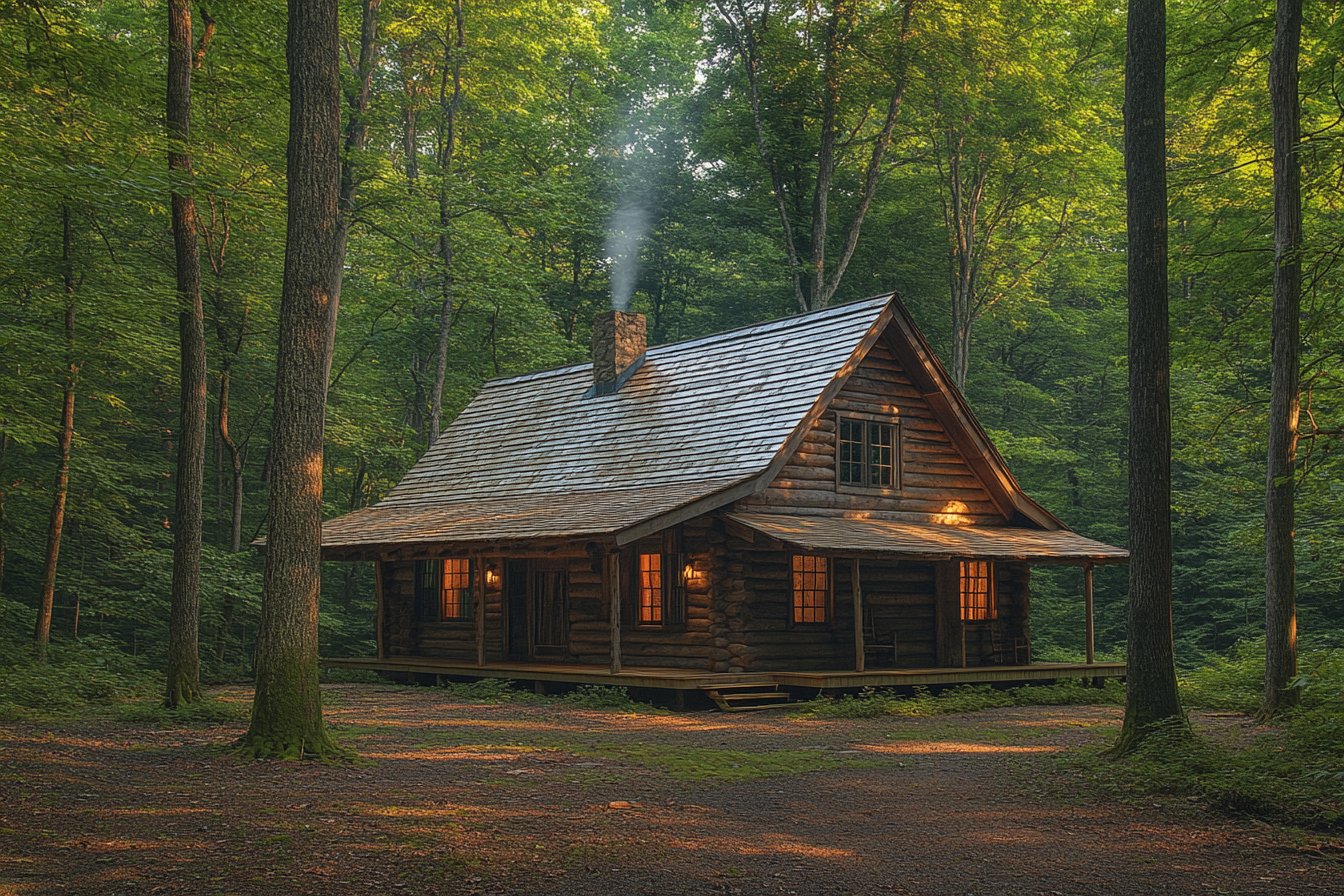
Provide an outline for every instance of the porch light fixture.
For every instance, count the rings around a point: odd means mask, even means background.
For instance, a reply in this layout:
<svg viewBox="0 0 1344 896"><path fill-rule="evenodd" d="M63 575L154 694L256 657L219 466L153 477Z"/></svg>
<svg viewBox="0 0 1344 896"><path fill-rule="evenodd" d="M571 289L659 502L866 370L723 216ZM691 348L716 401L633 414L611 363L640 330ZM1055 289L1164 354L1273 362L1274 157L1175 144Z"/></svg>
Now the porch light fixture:
<svg viewBox="0 0 1344 896"><path fill-rule="evenodd" d="M687 586L701 583L701 573L697 568L693 561L688 560L684 566L682 572L682 581Z"/></svg>
<svg viewBox="0 0 1344 896"><path fill-rule="evenodd" d="M486 564L485 579L486 585L491 588L499 586L500 578L499 572L495 564L492 562Z"/></svg>

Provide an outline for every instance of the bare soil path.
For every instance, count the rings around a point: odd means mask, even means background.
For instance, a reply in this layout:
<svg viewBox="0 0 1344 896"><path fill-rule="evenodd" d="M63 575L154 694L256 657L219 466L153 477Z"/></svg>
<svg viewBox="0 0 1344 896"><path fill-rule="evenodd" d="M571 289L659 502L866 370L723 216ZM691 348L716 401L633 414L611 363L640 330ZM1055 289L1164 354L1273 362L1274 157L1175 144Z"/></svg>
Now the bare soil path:
<svg viewBox="0 0 1344 896"><path fill-rule="evenodd" d="M58 725L0 724L0 894L582 894L588 896L659 894L1215 894L1344 893L1344 862L1297 849L1286 835L1265 826L1213 818L1178 804L1119 806L1086 789L1055 761L1061 751L1114 736L1119 712L1105 707L1016 708L926 719L806 720L783 715L663 714L581 709L557 703L467 703L439 690L340 684L325 688L335 729L365 760L356 764L248 762L227 753L238 726L153 731L114 720ZM235 688L222 696L243 703L249 695Z"/></svg>

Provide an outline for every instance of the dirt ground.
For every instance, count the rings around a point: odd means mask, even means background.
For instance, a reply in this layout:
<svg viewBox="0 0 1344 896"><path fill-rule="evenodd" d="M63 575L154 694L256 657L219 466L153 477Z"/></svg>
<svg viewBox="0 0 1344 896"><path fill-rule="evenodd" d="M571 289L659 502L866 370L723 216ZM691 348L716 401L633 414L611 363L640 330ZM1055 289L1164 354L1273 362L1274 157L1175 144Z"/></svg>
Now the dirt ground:
<svg viewBox="0 0 1344 896"><path fill-rule="evenodd" d="M1100 707L1002 709L933 719L807 720L782 714L646 713L581 709L558 703L463 703L440 689L337 684L327 687L330 722L363 759L353 764L246 762L227 752L239 726L158 731L111 720L73 725L0 724L0 894L583 894L589 896L656 894L1209 894L1344 893L1344 863L1264 825L1213 818L1179 802L1120 806L1091 791L1055 760L1059 751L1115 736L1119 711ZM235 688L222 696L242 703L249 695Z"/></svg>

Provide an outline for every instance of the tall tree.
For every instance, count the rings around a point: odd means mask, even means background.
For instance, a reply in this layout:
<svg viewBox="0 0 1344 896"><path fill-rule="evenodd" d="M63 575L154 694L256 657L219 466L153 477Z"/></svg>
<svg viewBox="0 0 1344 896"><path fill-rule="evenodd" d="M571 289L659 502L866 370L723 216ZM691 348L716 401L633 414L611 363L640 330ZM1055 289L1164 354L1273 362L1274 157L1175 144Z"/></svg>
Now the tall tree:
<svg viewBox="0 0 1344 896"><path fill-rule="evenodd" d="M240 746L256 756L321 757L339 752L323 721L318 676L318 608L320 591L323 443L326 398L344 238L341 220L341 97L337 0L289 0L286 55L290 80L286 250L280 314L270 462L270 502L261 615L256 654L256 688L250 726Z"/></svg>
<svg viewBox="0 0 1344 896"><path fill-rule="evenodd" d="M80 367L74 357L75 343L76 301L79 284L74 272L74 232L69 204L62 204L60 210L61 232L61 280L64 297L63 326L65 353L65 376L63 384L61 425L58 435L58 455L42 578L38 601L38 610L34 636L38 661L45 661L50 638L56 583L69 489L71 452L74 432L75 390Z"/></svg>
<svg viewBox="0 0 1344 896"><path fill-rule="evenodd" d="M438 218L439 228L436 250L440 266L440 303L427 435L430 446L437 439L442 423L442 406L454 309L453 245L450 230L453 215L450 198L450 180L458 135L458 116L462 101L462 61L465 45L465 24L462 0L453 0L449 33L443 36L444 56L439 91L439 108L441 119L436 149L438 168Z"/></svg>
<svg viewBox="0 0 1344 896"><path fill-rule="evenodd" d="M1297 690L1290 685L1297 674L1295 558L1294 545L1295 483L1299 417L1299 326L1302 271L1302 206L1300 193L1298 61L1302 26L1302 0L1277 0L1274 42L1270 60L1269 89L1272 111L1274 201L1274 268L1271 349L1271 389L1265 507L1266 590L1266 661L1262 713L1266 718L1297 702Z"/></svg>
<svg viewBox="0 0 1344 896"><path fill-rule="evenodd" d="M713 0L734 54L741 61L757 154L768 175L798 309L802 311L826 308L838 290L859 242L863 225L880 181L908 84L910 24L917 0L902 2L891 47L864 47L862 39L870 29L868 19L880 14L861 0L836 0L826 8L804 3L800 9L746 0ZM838 257L828 255L832 193L837 191L837 173L842 157L861 148L871 142ZM815 147L808 145L806 158L786 158L780 149L811 137L798 132L803 119L819 111ZM788 81L810 71L816 71L818 82L803 89L802 109L771 109L772 99L800 93L800 85ZM877 104L867 101L872 78L888 74L885 96ZM890 53L892 59L883 72L864 70L867 57ZM880 123L875 134L864 125L870 118ZM844 95L848 92L866 97L860 100ZM809 58L799 65L798 54Z"/></svg>
<svg viewBox="0 0 1344 896"><path fill-rule="evenodd" d="M1131 0L1128 8L1124 137L1127 204L1129 331L1129 584L1127 657L1128 679L1125 717L1117 752L1131 750L1159 724L1183 717L1175 677L1172 613L1170 370L1165 120L1165 73L1166 51L1165 0Z"/></svg>
<svg viewBox="0 0 1344 896"><path fill-rule="evenodd" d="M191 191L192 161L190 151L191 83L194 54L190 0L168 0L168 55L167 94L168 168L172 176L171 213L175 253L181 359L179 427L177 449L175 514L173 522L173 566L165 702L168 708L195 701L200 698L199 620L205 448L207 374L196 204Z"/></svg>

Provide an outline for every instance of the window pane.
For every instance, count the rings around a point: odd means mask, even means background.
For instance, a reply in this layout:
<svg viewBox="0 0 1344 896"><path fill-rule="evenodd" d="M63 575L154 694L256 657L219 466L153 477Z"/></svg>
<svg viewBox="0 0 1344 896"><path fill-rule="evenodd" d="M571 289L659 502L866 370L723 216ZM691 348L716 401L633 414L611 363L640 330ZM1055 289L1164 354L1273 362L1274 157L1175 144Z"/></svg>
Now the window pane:
<svg viewBox="0 0 1344 896"><path fill-rule="evenodd" d="M864 485L863 470L863 425L860 421L841 419L839 425L838 460L839 480L841 484L856 485Z"/></svg>
<svg viewBox="0 0 1344 896"><path fill-rule="evenodd" d="M445 620L462 620L469 617L472 593L472 581L471 560L464 558L450 558L442 561L441 618Z"/></svg>
<svg viewBox="0 0 1344 896"><path fill-rule="evenodd" d="M798 624L825 623L827 619L829 590L828 561L826 557L809 555L794 555L792 559L792 592L793 622Z"/></svg>
<svg viewBox="0 0 1344 896"><path fill-rule="evenodd" d="M869 423L868 428L868 477L870 486L889 487L894 484L894 425L885 423Z"/></svg>
<svg viewBox="0 0 1344 896"><path fill-rule="evenodd" d="M960 566L960 595L961 615L962 621L988 621L996 618L996 611L993 581L993 564L986 561L961 561Z"/></svg>
<svg viewBox="0 0 1344 896"><path fill-rule="evenodd" d="M664 581L663 558L662 553L640 553L639 558L638 620L642 624L661 624L664 620Z"/></svg>

